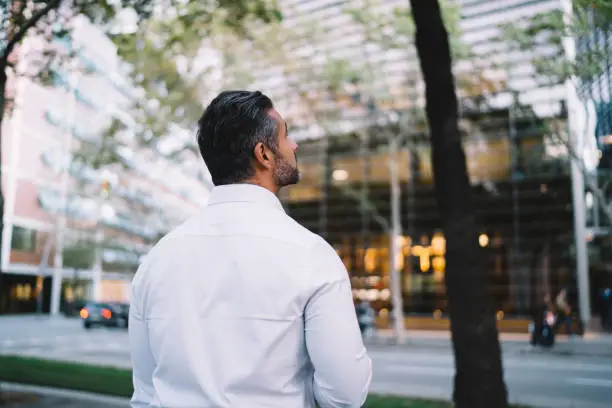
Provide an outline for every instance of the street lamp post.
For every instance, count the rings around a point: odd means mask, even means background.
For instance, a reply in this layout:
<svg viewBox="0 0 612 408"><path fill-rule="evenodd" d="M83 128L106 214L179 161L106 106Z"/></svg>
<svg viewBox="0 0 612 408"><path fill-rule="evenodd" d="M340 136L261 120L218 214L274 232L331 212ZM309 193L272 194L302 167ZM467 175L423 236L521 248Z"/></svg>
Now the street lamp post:
<svg viewBox="0 0 612 408"><path fill-rule="evenodd" d="M104 229L102 217L96 221L96 224L94 242L95 243L94 260L92 271L92 292L91 296L93 301L97 302L101 300L101 289L102 275L103 253Z"/></svg>
<svg viewBox="0 0 612 408"><path fill-rule="evenodd" d="M401 134L395 134L391 131L385 130L387 134L388 154L388 165L390 180L390 201L391 219L388 225L387 232L389 236L389 247L390 257L389 261L390 269L390 284L392 303L392 314L397 344L403 344L405 341L405 331L403 305L403 294L401 282L401 272L399 269L398 260L402 255L402 246L400 243L402 239L401 210L401 197L399 173L397 160L401 138ZM380 112L375 102L373 102L371 108L371 112L375 114L375 122L385 127L391 126L400 121L397 113L393 112L390 114L383 113L383 118L376 114Z"/></svg>
<svg viewBox="0 0 612 408"><path fill-rule="evenodd" d="M388 163L390 175L391 217L391 226L389 234L390 240L390 250L391 254L390 261L391 290L393 309L393 317L396 334L396 339L398 344L403 344L405 340L403 305L403 296L400 272L398 265L398 260L402 253L402 249L400 243L402 237L401 216L401 197L399 176L397 158L399 141L397 137L389 137L389 159Z"/></svg>
<svg viewBox="0 0 612 408"><path fill-rule="evenodd" d="M571 170L575 244L576 250L576 271L578 291L578 298L580 317L586 327L591 318L590 294L586 221L585 196L585 185L584 174L579 161L584 159L583 141L585 129L581 129L579 113L581 108L577 93L577 80L575 76L566 80L569 144L576 148L576 157L570 160ZM566 57L570 63L576 60L576 41L569 32L564 34L563 44ZM571 26L573 15L573 2L569 0L563 0L564 21L567 27Z"/></svg>
<svg viewBox="0 0 612 408"><path fill-rule="evenodd" d="M43 306L43 292L45 271L48 267L48 260L52 244L54 240L51 233L46 237L45 244L43 250L43 255L41 261L39 265L39 271L37 279L37 290L36 294L37 314L42 314Z"/></svg>
<svg viewBox="0 0 612 408"><path fill-rule="evenodd" d="M60 196L61 202L56 221L56 233L54 257L54 265L51 296L51 304L50 311L51 315L55 316L59 314L60 309L63 274L63 262L64 238L67 221L68 201L68 191L70 175L69 172L72 161L71 159L76 113L76 105L77 101L76 94L78 81L78 77L76 73L76 67L77 61L73 60L70 75L70 100L68 108L68 128L66 131L65 142L66 152L61 179L61 189Z"/></svg>
<svg viewBox="0 0 612 408"><path fill-rule="evenodd" d="M103 262L103 258L104 250L103 246L105 237L104 228L104 222L110 220L115 217L115 212L113 208L110 204L106 203L100 206L100 214L97 220L94 240L95 244L95 252L94 261L92 269L92 299L95 301L101 301L102 293L101 288L102 284Z"/></svg>
<svg viewBox="0 0 612 408"><path fill-rule="evenodd" d="M366 126L367 130L360 132L361 140L360 151L362 155L368 153L369 133L377 126L381 126L387 137L388 149L388 159L387 163L390 177L390 198L391 220L386 219L378 214L375 207L367 199L368 189L366 183L369 163L364 163L364 177L360 191L353 196L358 199L362 214L362 228L364 235L364 250L366 249L365 242L367 234L367 222L363 212L370 210L374 220L379 223L389 238L390 288L391 292L393 324L397 343L402 344L405 340L403 305L403 297L398 259L402 256L403 247L400 243L402 239L401 214L401 194L397 158L402 135L390 133L386 128L393 125L399 121L399 115L395 112L388 113L380 111L374 98L369 98L366 103L362 103L362 97L360 89L352 82L346 90L350 97L366 110L367 114ZM333 171L330 177L336 181L344 181L349 177L345 172ZM353 195L349 188L349 192Z"/></svg>
<svg viewBox="0 0 612 408"><path fill-rule="evenodd" d="M95 235L95 250L94 263L92 269L92 297L94 301L100 301L102 296L101 292L103 267L103 256L104 252L103 245L105 237L104 227L105 223L115 218L116 212L110 203L106 201L110 196L111 186L116 180L116 175L107 170L101 172L102 180L99 203L98 204L98 215L96 220Z"/></svg>

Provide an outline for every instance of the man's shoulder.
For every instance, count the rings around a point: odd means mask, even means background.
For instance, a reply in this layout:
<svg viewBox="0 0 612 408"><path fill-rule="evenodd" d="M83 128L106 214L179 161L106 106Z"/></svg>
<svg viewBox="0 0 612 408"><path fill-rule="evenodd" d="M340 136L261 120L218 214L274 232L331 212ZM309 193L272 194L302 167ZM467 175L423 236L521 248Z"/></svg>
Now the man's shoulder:
<svg viewBox="0 0 612 408"><path fill-rule="evenodd" d="M245 216L238 215L228 222L233 225L225 230L228 234L261 236L266 238L293 244L304 250L312 250L322 245L329 245L323 238L302 225L284 211L270 210L258 214L252 221L244 223ZM160 239L150 250L147 257L163 254L182 246L191 238L206 234L208 225L215 222L214 214L209 214L206 210L189 218ZM252 213L249 217L253 217Z"/></svg>
<svg viewBox="0 0 612 408"><path fill-rule="evenodd" d="M289 230L301 238L306 239L313 245L320 237L319 235L311 231L299 223L289 215L283 212L279 212L278 216L281 221L282 219L282 224L277 224L277 226L282 226L288 230Z"/></svg>
<svg viewBox="0 0 612 408"><path fill-rule="evenodd" d="M146 263L146 261L156 256L157 254L165 252L174 245L181 245L176 238L186 234L185 232L193 222L194 217L191 217L186 220L177 226L172 229L167 233L160 238L149 250L146 255L142 258L141 262L141 266Z"/></svg>

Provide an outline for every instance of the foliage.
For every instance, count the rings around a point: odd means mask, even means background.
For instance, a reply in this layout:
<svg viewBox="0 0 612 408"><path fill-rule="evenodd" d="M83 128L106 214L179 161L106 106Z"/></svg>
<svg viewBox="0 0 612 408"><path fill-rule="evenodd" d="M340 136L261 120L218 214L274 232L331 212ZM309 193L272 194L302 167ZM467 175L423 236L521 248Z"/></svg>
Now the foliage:
<svg viewBox="0 0 612 408"><path fill-rule="evenodd" d="M153 2L142 0L122 0L118 1L104 0L72 0L71 2L59 0L29 1L13 1L8 3L6 8L9 12L2 15L3 37L0 58L0 69L3 71L12 64L9 58L16 47L24 40L27 35L36 34L50 42L53 36L63 37L70 34L70 23L76 15L83 14L100 26L107 26L113 22L119 11L130 9L140 18L145 18L151 15L154 6Z"/></svg>
<svg viewBox="0 0 612 408"><path fill-rule="evenodd" d="M111 33L119 46L120 55L133 64L135 82L145 90L142 106L136 106L135 112L141 123L135 133L138 141L149 143L168 133L168 125L173 122L190 128L201 111L201 99L194 84L198 78L186 78L177 66L177 58L181 55L195 57L203 40L219 26L237 33L242 32L242 27L255 21L269 22L279 20L281 16L274 0L188 0L153 1L145 0L39 0L35 1L3 1L0 14L0 130L4 116L12 107L12 95L7 95L7 82L10 77L26 76L45 85L56 83L57 71L80 71L87 74L93 74L86 65L77 63L80 50L56 45L70 39L74 18L83 14L106 32ZM118 141L116 135L126 130L116 120L109 120L109 127L99 142L84 143L74 155L75 164L99 169L118 162L125 165L123 157L117 154ZM20 64L14 52L27 36L36 37L35 46L28 50L28 64ZM131 17L140 29L135 32L123 32L121 19ZM0 218L3 214L4 202L0 192Z"/></svg>
<svg viewBox="0 0 612 408"><path fill-rule="evenodd" d="M381 0L366 0L360 8L347 8L346 12L357 22L363 25L366 41L380 44L385 48L398 48L403 49L408 45L413 43L415 28L411 10L408 6L404 7L395 7L392 13L376 11L381 4ZM461 19L460 6L457 2L450 0L441 0L440 5L445 23L449 31L454 59L458 60L469 57L470 49L460 40L460 23Z"/></svg>
<svg viewBox="0 0 612 408"><path fill-rule="evenodd" d="M96 24L110 32L117 43L121 57L134 65L133 73L137 83L147 91L146 100L152 99L162 106L147 107L143 127L152 127L155 135L163 134L167 129L157 123L170 122L186 118L184 122L192 124L193 112L198 97L192 86L198 78L185 82L176 65L176 57L195 58L204 39L220 27L237 32L242 32L242 26L256 20L265 22L276 21L281 18L275 1L265 0L231 0L187 1L171 0L166 6L169 11L164 17L155 12L160 2L140 0L122 0L118 3L114 1L75 0L71 2L56 0L33 2L14 2L13 12L2 22L7 28L5 42L0 59L0 70L15 69L15 64L9 60L9 55L30 30L50 43L53 39L61 40L70 36L70 22L77 15L82 14L88 17ZM55 47L45 47L38 57L37 69L32 69L30 63L27 72L17 73L47 82L53 77L52 68L64 66L75 57L78 50L62 50ZM135 14L140 22L138 31L125 33L117 30L116 16L128 10Z"/></svg>
<svg viewBox="0 0 612 408"><path fill-rule="evenodd" d="M328 90L334 94L337 94L342 91L344 86L348 84L358 85L362 80L362 73L358 70L354 69L347 60L339 59L330 59L324 67L324 75L327 79L328 85Z"/></svg>
<svg viewBox="0 0 612 408"><path fill-rule="evenodd" d="M530 61L534 68L533 78L538 86L552 86L564 83L569 80L580 94L589 89L587 98L597 99L590 91L589 83L602 74L612 61L608 44L595 38L599 35L610 35L612 31L612 3L607 0L573 0L571 18L560 9L527 17L517 23L501 25L501 35L496 39L500 44L499 49L510 52L519 52L530 57ZM587 186L597 198L597 202L608 222L612 224L612 210L605 189L600 188L586 167L583 149L577 142L586 138L568 134L566 121L553 120L548 125L548 132L567 149L570 159L577 163L580 169L584 173ZM566 46L568 39L574 39L578 48L574 59ZM583 42L588 42L588 46L580 46Z"/></svg>
<svg viewBox="0 0 612 408"><path fill-rule="evenodd" d="M194 57L201 46L202 40L216 34L219 28L224 28L240 36L246 36L248 25L258 21L266 24L282 20L282 16L275 1L265 0L228 0L200 1L174 1L172 7L175 11L167 17L158 16L149 27L155 33L159 35L158 39L163 44L164 48L176 56L183 55Z"/></svg>
<svg viewBox="0 0 612 408"><path fill-rule="evenodd" d="M363 407L366 408L449 408L452 406L448 403L437 401L431 401L415 399L409 399L393 396L380 396L374 395L369 397Z"/></svg>
<svg viewBox="0 0 612 408"><path fill-rule="evenodd" d="M270 22L279 20L281 16L274 0L228 0L188 1L172 0L163 4L167 9L164 16L158 9L162 4L158 1L132 0L111 1L83 0L50 0L31 2L11 2L10 13L1 15L4 37L0 39L2 45L0 57L0 72L28 76L48 84L53 78L53 70L68 65L78 55L78 50L66 50L59 47L43 46L34 64L30 60L27 69L17 73L15 61L9 57L17 45L30 33L37 35L48 43L70 37L71 22L75 16L82 14L113 35L119 47L120 56L135 66L133 72L137 85L142 85L147 93L141 112L143 129L150 128L145 139L165 134L167 123L175 122L193 124L194 110L199 112L201 105L194 85L198 78L185 81L176 65L176 58L180 56L195 58L203 40L219 27L239 33L243 31L243 25L256 21ZM135 32L123 32L118 29L117 16L125 16L129 12L136 16L140 29ZM6 99L0 98L1 104L4 109ZM5 96L3 83L1 96ZM153 106L147 102L154 99Z"/></svg>
<svg viewBox="0 0 612 408"><path fill-rule="evenodd" d="M282 78L281 87L289 91L296 104L303 108L304 115L286 118L290 126L302 125L309 121L326 127L339 108L334 103L326 104L345 84L347 80L354 83L364 79L364 70L323 51L315 55L312 45L326 41L327 32L319 26L308 22L301 21L293 23L290 27L280 24L257 25L250 28L246 35L247 41L229 33L215 37L212 45L222 53L222 87L227 88L248 86L254 81L249 72L268 72L278 78ZM273 95L280 90L266 89Z"/></svg>
<svg viewBox="0 0 612 408"><path fill-rule="evenodd" d="M94 262L95 254L95 243L90 241L80 241L71 246L64 248L63 255L63 264L65 267L77 269L87 269L91 268Z"/></svg>
<svg viewBox="0 0 612 408"><path fill-rule="evenodd" d="M140 26L136 33L114 35L113 39L118 48L119 55L133 67L132 74L135 85L142 88L145 92L141 102L135 106L141 127L140 141L150 142L169 133L169 126L176 125L186 129L192 129L202 113L205 90L202 86L205 76L209 74L209 70L198 68L197 60L202 57L203 48L218 34L231 33L241 38L247 35L247 26L259 23L267 24L280 21L281 15L274 0L218 0L216 1L198 1L176 2L172 13L165 16L156 16ZM194 149L193 145L187 144L176 152L179 153L183 148Z"/></svg>
<svg viewBox="0 0 612 408"><path fill-rule="evenodd" d="M107 128L103 131L98 140L87 140L81 141L79 148L74 151L72 155L72 165L77 169L89 168L95 170L100 170L113 165L118 165L125 169L129 168L130 164L125 157L119 153L125 145L118 137L120 133L126 130L122 122L115 118L112 118Z"/></svg>
<svg viewBox="0 0 612 408"><path fill-rule="evenodd" d="M484 99L484 95L495 92L503 88L505 84L491 76L489 70L497 68L493 62L474 53L470 46L462 40L460 24L461 20L461 11L459 2L449 0L440 0L440 5L444 22L449 33L449 38L453 60L457 69L457 85L461 93L465 96L476 98L480 103ZM396 49L405 49L413 44L415 29L411 9L407 7L397 7L390 13L373 11L375 6L380 5L380 0L367 0L361 8L350 8L346 11L357 22L361 24L364 30L366 43L375 44L387 50ZM406 84L411 87L413 82Z"/></svg>
<svg viewBox="0 0 612 408"><path fill-rule="evenodd" d="M93 366L81 364L8 356L0 356L0 380L2 381L60 388L126 397L130 397L133 391L131 377L131 371L127 370Z"/></svg>
<svg viewBox="0 0 612 408"><path fill-rule="evenodd" d="M119 47L120 54L124 56L124 60L133 66L132 76L134 80L134 84L144 90L144 97L135 103L133 111L137 118L139 125L139 131L137 135L141 144L148 144L169 133L170 126L174 124L188 128L192 128L202 111L202 101L196 83L199 78L189 78L180 74L176 61L164 47L159 45L151 38L142 39L134 36L114 38ZM129 51L132 47L136 47L136 51Z"/></svg>
<svg viewBox="0 0 612 408"><path fill-rule="evenodd" d="M569 37L579 40L590 37L599 30L610 30L612 26L612 6L608 0L573 0L574 8L571 19L566 19L562 10L556 10L540 13L524 18L518 22L509 23L501 25L501 35L495 39L501 44L501 49L511 52L517 51L531 55L531 62L535 69L536 78L541 85L553 85L561 83L574 76L582 80L588 81L603 71L609 51L605 49L603 44L594 43L589 47L582 48L573 61L567 58L564 46L564 40Z"/></svg>

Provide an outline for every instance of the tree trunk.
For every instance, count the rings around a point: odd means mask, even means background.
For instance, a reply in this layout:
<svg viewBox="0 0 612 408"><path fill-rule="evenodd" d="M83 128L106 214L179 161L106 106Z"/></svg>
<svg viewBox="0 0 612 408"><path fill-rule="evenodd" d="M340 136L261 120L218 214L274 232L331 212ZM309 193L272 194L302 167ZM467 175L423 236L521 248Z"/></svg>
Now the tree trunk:
<svg viewBox="0 0 612 408"><path fill-rule="evenodd" d="M7 76L5 63L0 66L0 164L2 164L2 157L3 153L2 146L2 134L3 120L6 108L5 104L6 100L6 94ZM2 312L3 299L2 290L2 260L2 241L4 222L4 199L2 183L3 179L2 166L0 166L0 315Z"/></svg>
<svg viewBox="0 0 612 408"><path fill-rule="evenodd" d="M3 176L2 171L2 132L3 120L6 107L5 105L6 97L5 95L7 82L6 66L0 66L0 314L4 313L4 305L3 282L4 272L2 268L2 242L4 223L4 199L2 183ZM4 398L1 386L0 389L0 405L2 405Z"/></svg>
<svg viewBox="0 0 612 408"><path fill-rule="evenodd" d="M501 359L501 353L495 316L487 286L487 274L479 250L474 213L470 195L471 189L458 124L458 105L455 89L448 36L437 0L410 0L416 31L416 46L426 87L426 110L431 134L432 160L436 197L446 237L447 257L446 283L456 369L453 400L458 408L504 408L508 406Z"/></svg>

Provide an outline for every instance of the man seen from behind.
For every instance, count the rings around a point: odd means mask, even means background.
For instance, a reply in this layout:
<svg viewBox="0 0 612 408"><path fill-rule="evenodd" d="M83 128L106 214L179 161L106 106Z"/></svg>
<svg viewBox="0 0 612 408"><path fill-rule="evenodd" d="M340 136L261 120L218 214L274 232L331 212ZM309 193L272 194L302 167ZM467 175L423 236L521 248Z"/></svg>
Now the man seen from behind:
<svg viewBox="0 0 612 408"><path fill-rule="evenodd" d="M296 157L297 144L288 136L286 123L268 98L260 92L226 91L217 96L206 109L199 122L198 145L214 184L207 206L162 239L145 258L133 280L129 327L133 372L134 392L131 402L133 408L155 407L242 408L313 408L318 404L321 408L359 407L364 403L371 378L371 361L364 347L356 319L348 273L333 248L324 240L301 226L286 214L277 196L280 188L298 183L300 177Z"/></svg>

